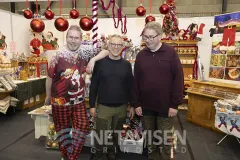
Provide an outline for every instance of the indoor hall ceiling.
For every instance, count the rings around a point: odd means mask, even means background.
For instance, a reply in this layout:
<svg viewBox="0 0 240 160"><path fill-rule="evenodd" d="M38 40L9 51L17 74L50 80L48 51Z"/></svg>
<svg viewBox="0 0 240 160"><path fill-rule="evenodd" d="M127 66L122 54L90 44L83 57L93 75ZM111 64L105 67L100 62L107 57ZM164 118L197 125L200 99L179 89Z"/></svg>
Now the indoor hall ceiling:
<svg viewBox="0 0 240 160"><path fill-rule="evenodd" d="M225 8L225 12L234 12L239 10L240 6L240 0L180 0L175 0L176 6L178 12L178 16L181 17L212 16L224 12L224 6ZM116 6L122 8L123 14L125 14L129 17L137 17L135 12L136 8L140 5L140 0L115 0ZM15 12L21 14L22 10L26 8L26 4L23 0L0 0L0 9L10 10L13 9L8 1L15 2L10 4L14 4ZM152 0L152 14L159 14L159 7L166 1L162 0ZM76 7L80 12L81 16L86 14L85 10L86 6L85 0L76 0ZM112 17L112 13L110 9L107 11L103 10L101 6L101 0L99 0L99 9L98 11L99 17ZM72 8L72 0L63 0L63 8L62 10L63 14L68 14L70 9ZM40 13L42 14L48 6L47 0L38 0L40 7ZM51 8L56 14L59 14L59 4L58 0L54 0L52 3ZM143 5L146 9L148 15L150 12L150 0L143 0ZM92 15L92 0L88 0L88 15ZM103 0L106 5L110 0ZM222 5L224 1L226 2L226 5ZM24 2L18 2L22 1ZM35 3L31 2L29 3Z"/></svg>

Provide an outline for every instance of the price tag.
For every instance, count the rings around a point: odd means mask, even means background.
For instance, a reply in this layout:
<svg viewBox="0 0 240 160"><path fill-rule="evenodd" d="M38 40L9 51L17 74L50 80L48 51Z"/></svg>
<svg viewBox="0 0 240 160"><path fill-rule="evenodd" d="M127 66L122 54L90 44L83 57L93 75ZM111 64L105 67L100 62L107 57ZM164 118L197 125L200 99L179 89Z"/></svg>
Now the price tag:
<svg viewBox="0 0 240 160"><path fill-rule="evenodd" d="M16 42L15 41L11 41L10 44L10 52L12 53L16 53Z"/></svg>

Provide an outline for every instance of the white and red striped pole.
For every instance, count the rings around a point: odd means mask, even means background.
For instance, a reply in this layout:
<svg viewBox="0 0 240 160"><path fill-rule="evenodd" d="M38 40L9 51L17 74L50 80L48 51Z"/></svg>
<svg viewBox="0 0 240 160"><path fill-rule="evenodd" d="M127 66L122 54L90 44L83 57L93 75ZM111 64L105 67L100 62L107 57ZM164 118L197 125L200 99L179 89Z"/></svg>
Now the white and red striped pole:
<svg viewBox="0 0 240 160"><path fill-rule="evenodd" d="M93 15L92 17L93 21L93 25L94 25L92 30L93 34L92 38L93 42L93 44L94 48L95 48L99 47L96 45L98 45L97 41L98 35L98 24L97 26L98 18L98 0L93 0L92 3L92 9Z"/></svg>

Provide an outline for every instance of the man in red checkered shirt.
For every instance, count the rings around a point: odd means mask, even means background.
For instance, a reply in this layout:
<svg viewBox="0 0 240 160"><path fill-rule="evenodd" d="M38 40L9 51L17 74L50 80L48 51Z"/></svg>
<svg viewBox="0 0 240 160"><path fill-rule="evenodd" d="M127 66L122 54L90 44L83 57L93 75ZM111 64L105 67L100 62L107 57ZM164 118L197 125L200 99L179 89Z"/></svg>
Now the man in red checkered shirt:
<svg viewBox="0 0 240 160"><path fill-rule="evenodd" d="M81 30L79 26L70 26L66 38L67 45L60 49L54 57L51 60L49 67L47 80L46 84L46 88L47 96L44 104L52 104L52 111L53 119L55 127L57 134L57 138L62 157L62 159L73 160L77 160L84 144L86 135L88 132L89 123L84 103L84 87L85 89L84 77L86 70L86 66L88 61L91 57L93 50L90 45L87 47L81 46L82 36ZM91 59L87 68L90 72L94 66L95 62L103 58L108 55L108 51L102 51L96 56ZM72 128L72 138L69 133Z"/></svg>

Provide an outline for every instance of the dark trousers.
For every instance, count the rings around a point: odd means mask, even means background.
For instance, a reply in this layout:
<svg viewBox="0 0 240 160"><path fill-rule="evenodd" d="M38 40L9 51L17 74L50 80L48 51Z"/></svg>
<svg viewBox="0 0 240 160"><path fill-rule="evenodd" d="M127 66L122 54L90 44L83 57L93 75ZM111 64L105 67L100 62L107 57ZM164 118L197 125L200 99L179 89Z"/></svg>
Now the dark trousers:
<svg viewBox="0 0 240 160"><path fill-rule="evenodd" d="M161 116L157 113L156 112L144 109L143 110L143 125L144 129L147 133L147 137L148 155L148 159L151 160L170 160L172 144L172 140L174 129L173 122L173 118L167 117L163 117ZM154 138L154 131L156 131L157 129L158 133L157 135L161 137L162 143L155 139ZM166 133L167 137L164 137L164 130ZM152 142L159 142L159 144L155 144Z"/></svg>
<svg viewBox="0 0 240 160"><path fill-rule="evenodd" d="M89 122L86 111L85 106L83 103L79 103L81 104L77 104L70 106L64 106L52 105L52 110L54 125L55 125L55 129L57 133L57 138L61 154L61 155L69 160L77 160L79 156L83 146L85 142L86 135L89 131L88 129L89 125ZM70 132L72 128L72 137L70 137Z"/></svg>

